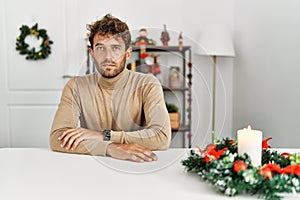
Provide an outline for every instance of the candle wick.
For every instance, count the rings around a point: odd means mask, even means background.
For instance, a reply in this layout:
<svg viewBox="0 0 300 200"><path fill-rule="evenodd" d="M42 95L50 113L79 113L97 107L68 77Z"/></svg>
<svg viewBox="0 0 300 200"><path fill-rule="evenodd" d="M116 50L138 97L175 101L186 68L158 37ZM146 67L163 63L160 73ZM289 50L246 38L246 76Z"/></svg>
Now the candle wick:
<svg viewBox="0 0 300 200"><path fill-rule="evenodd" d="M248 130L251 131L251 127L252 126L248 125Z"/></svg>

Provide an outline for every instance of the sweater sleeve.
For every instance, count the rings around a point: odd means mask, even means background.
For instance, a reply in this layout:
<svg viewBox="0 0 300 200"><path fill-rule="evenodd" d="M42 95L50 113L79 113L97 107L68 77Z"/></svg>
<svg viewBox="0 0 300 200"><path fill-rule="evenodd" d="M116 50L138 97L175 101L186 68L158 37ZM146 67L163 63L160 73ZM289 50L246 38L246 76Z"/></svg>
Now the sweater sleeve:
<svg viewBox="0 0 300 200"><path fill-rule="evenodd" d="M157 79L155 79L155 82L147 85L142 93L143 97L143 110L145 117L146 125L143 129L135 131L111 131L111 141L117 143L136 143L147 147L152 150L157 150L166 149L169 147L171 138L171 129L169 116L166 107L165 103L162 89L161 85Z"/></svg>
<svg viewBox="0 0 300 200"><path fill-rule="evenodd" d="M50 146L53 151L56 151L70 153L86 154L93 155L106 155L106 149L109 143L105 141L85 140L79 144L76 150L67 150L61 147L61 142L57 139L62 133L68 129L72 128L76 128L79 121L80 113L80 103L78 94L78 89L76 86L76 78L73 78L68 82L64 88L58 108L54 118L51 130L50 137Z"/></svg>

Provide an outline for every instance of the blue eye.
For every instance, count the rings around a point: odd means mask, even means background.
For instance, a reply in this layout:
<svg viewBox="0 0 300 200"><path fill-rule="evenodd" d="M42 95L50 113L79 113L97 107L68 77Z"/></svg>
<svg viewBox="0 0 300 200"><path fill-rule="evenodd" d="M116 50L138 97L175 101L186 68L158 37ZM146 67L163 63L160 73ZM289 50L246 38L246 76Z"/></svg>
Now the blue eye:
<svg viewBox="0 0 300 200"><path fill-rule="evenodd" d="M121 49L121 47L119 46L114 46L113 49L115 51L120 51Z"/></svg>
<svg viewBox="0 0 300 200"><path fill-rule="evenodd" d="M105 47L100 46L96 47L96 50L99 51L103 51L105 49L103 48Z"/></svg>

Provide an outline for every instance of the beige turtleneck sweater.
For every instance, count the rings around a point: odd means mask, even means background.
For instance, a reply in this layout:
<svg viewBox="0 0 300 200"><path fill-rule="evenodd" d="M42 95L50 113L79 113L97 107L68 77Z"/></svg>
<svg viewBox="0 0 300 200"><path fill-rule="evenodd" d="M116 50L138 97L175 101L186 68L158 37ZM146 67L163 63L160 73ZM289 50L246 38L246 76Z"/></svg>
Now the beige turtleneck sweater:
<svg viewBox="0 0 300 200"><path fill-rule="evenodd" d="M152 75L143 74L134 72L124 69L119 75L113 78L104 78L97 72L93 74L85 76L72 78L66 85L63 91L60 103L53 122L50 137L50 145L52 150L64 152L95 155L106 155L106 148L110 142L119 143L136 143L149 148L152 150L165 149L169 147L171 135L170 121L166 108L163 95L162 88L158 80ZM76 150L72 151L60 147L61 142L57 139L66 129L80 127L98 131L111 130L111 141L104 141L86 140L80 143Z"/></svg>

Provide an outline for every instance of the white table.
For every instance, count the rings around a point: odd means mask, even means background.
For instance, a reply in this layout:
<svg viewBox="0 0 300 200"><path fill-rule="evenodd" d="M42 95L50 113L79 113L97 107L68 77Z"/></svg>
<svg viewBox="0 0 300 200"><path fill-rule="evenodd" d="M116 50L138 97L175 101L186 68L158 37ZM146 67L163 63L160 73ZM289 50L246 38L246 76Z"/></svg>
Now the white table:
<svg viewBox="0 0 300 200"><path fill-rule="evenodd" d="M95 157L84 155L69 154L53 152L47 149L21 148L5 148L0 150L0 200L7 200L91 200L114 199L122 200L124 199L137 200L160 199L164 200L175 199L201 200L224 199L232 199L221 194L216 193L209 184L202 182L196 174L187 173L182 165L180 161L187 156L187 149L170 149L166 151L159 151L155 153L158 155L159 161L148 163L135 163L127 161L118 160L108 157ZM245 195L239 196L233 199L256 199L257 198ZM284 199L300 199L300 196L289 196ZM298 150L285 149L281 151L298 152Z"/></svg>

